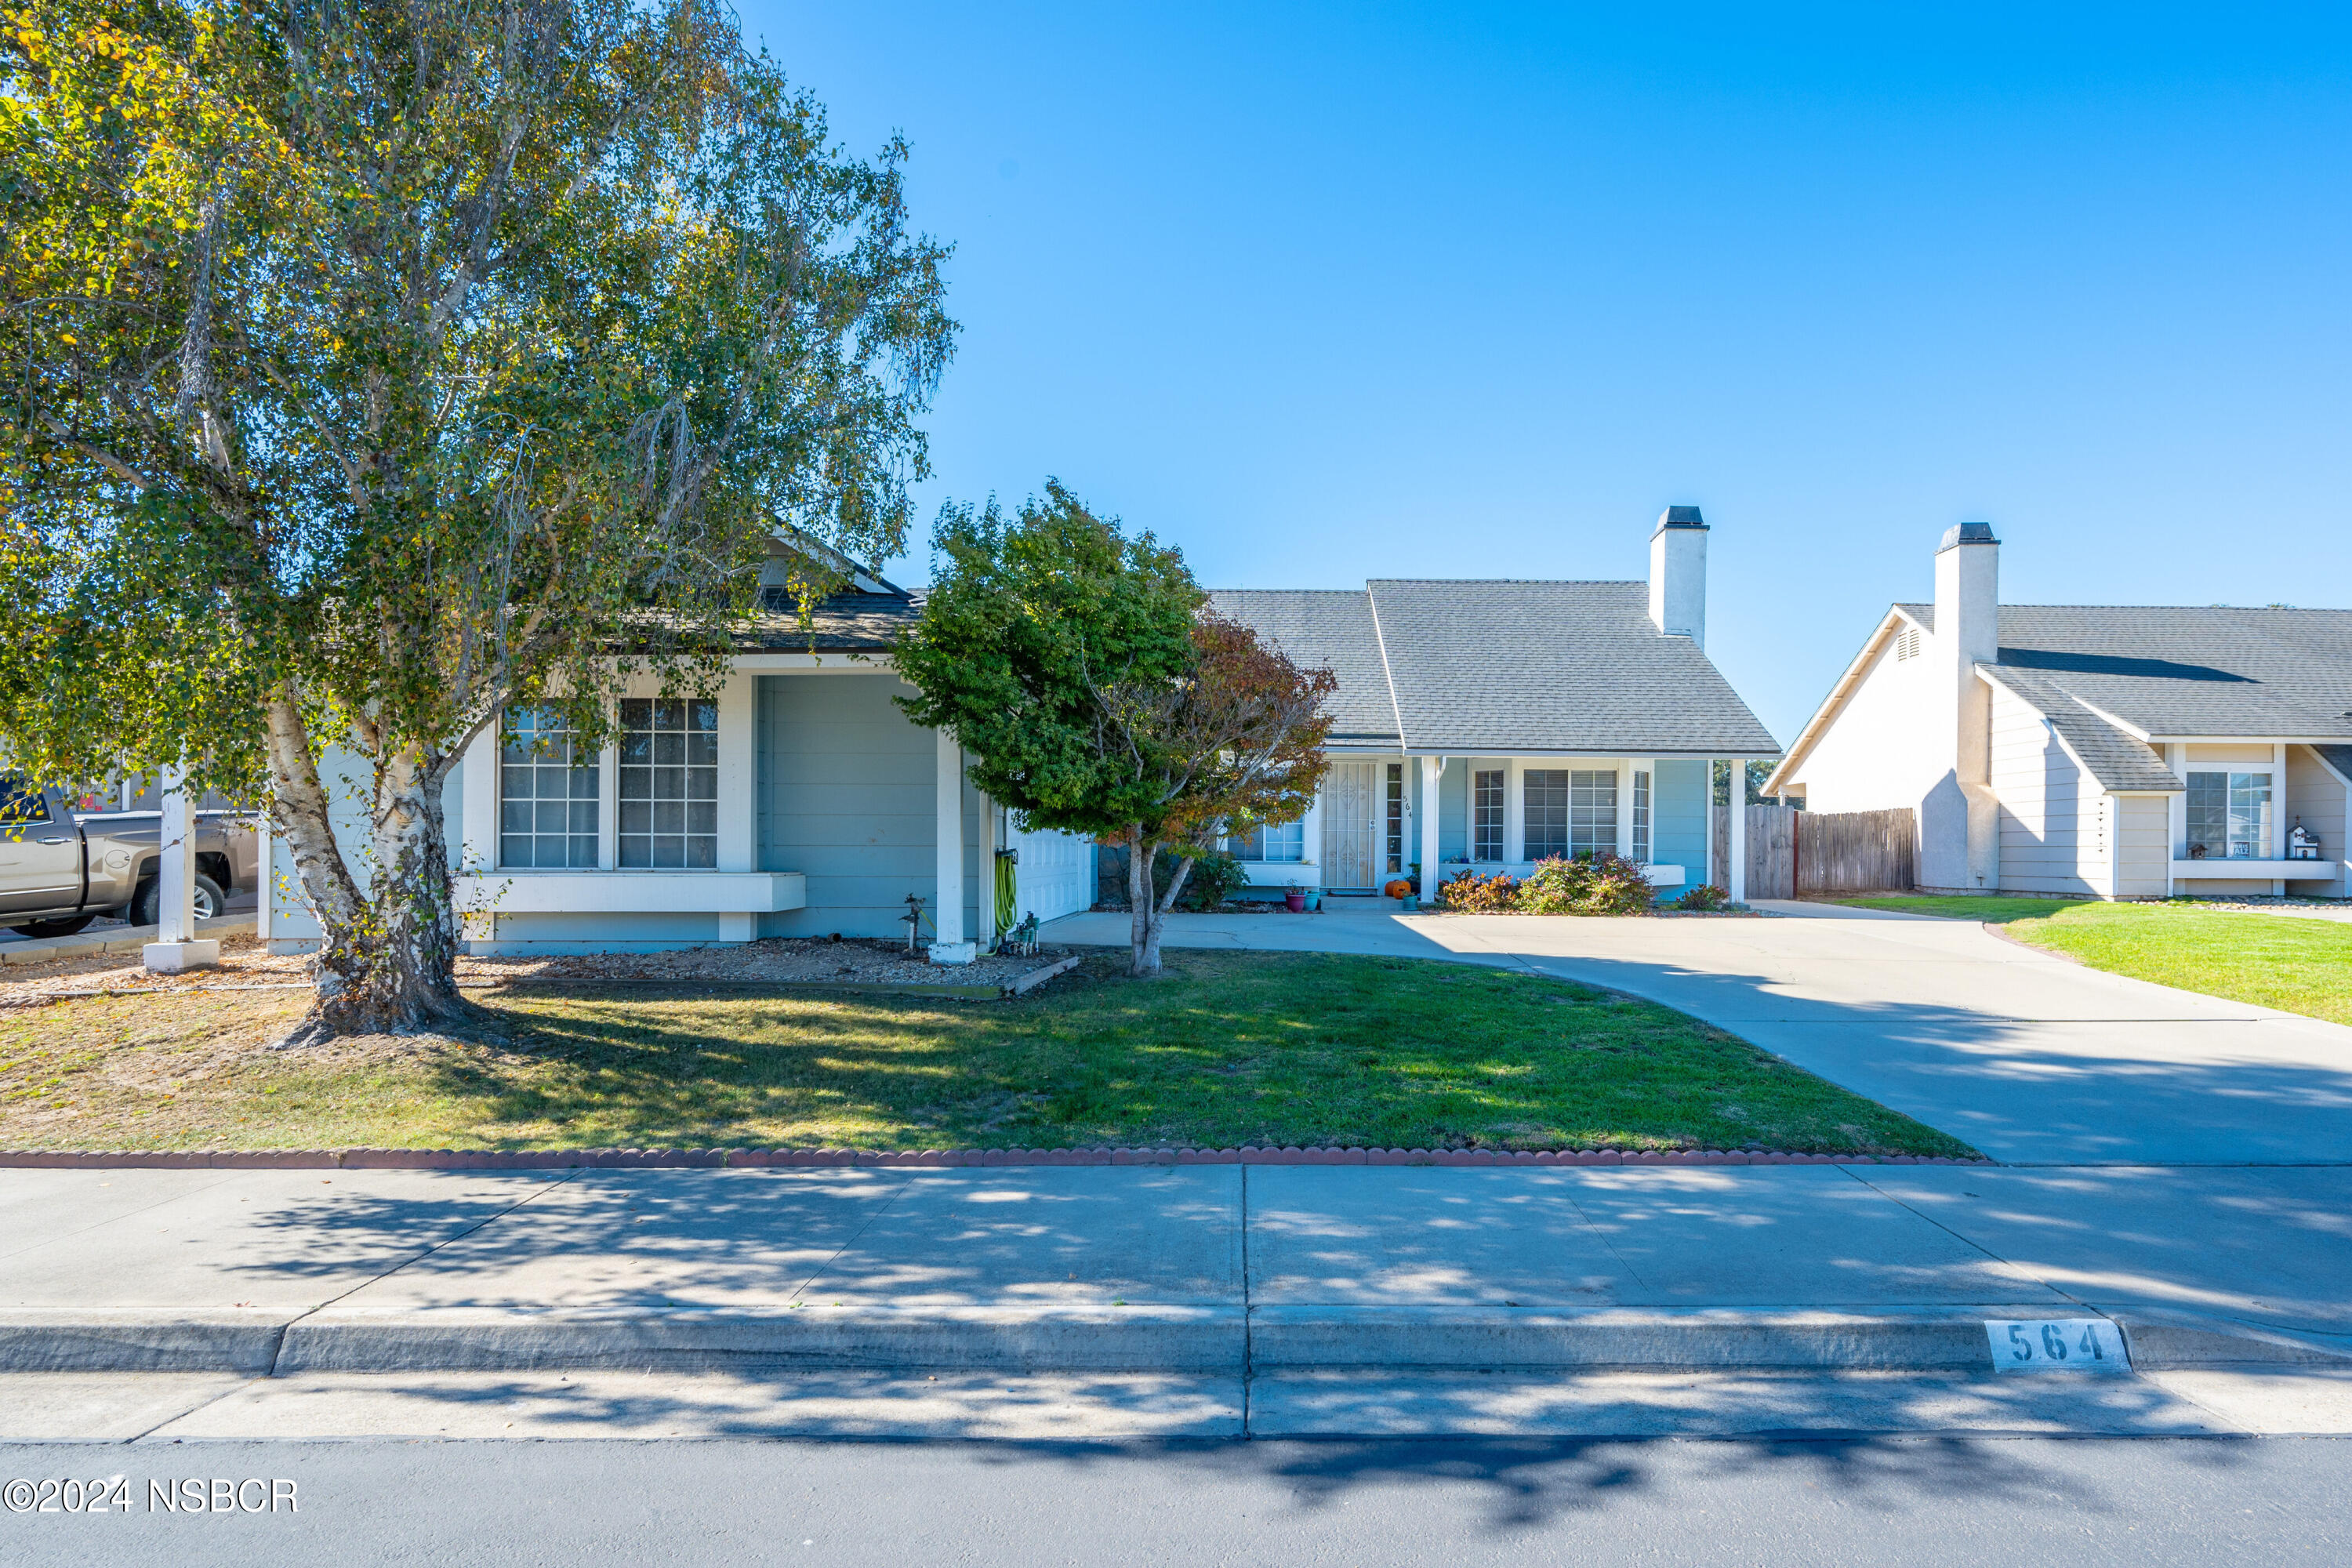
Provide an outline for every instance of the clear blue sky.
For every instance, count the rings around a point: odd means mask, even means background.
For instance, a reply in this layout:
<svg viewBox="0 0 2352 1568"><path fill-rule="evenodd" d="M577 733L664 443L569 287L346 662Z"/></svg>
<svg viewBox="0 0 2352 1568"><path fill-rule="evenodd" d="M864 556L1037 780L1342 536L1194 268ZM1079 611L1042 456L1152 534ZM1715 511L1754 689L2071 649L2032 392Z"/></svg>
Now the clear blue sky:
<svg viewBox="0 0 2352 1568"><path fill-rule="evenodd" d="M1056 474L1098 507L1177 542L1212 586L1358 586L1367 575L1641 577L1650 522L1666 503L1699 503L1713 525L1709 650L1778 736L1790 738L1891 598L1927 596L1934 542L1953 521L1995 523L2010 601L2352 605L2352 6L1782 6L1309 5L745 0L743 16L860 151L901 130L914 144L910 193L921 226L958 247L949 275L962 340L930 421L936 474L920 500L1025 495Z"/></svg>

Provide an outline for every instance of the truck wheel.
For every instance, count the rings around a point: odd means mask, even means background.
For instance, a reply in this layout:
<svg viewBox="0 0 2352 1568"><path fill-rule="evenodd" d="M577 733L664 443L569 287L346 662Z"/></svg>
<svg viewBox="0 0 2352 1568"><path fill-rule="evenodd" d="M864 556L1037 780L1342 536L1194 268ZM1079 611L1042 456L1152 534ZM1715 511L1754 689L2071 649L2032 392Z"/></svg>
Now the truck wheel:
<svg viewBox="0 0 2352 1568"><path fill-rule="evenodd" d="M14 925L11 929L22 935L34 938L61 937L77 933L89 925L97 918L94 914L29 921Z"/></svg>
<svg viewBox="0 0 2352 1568"><path fill-rule="evenodd" d="M160 917L160 877L147 879L139 886L130 908L130 924L142 926L158 924ZM225 910L226 897L219 886L208 876L198 872L194 877L194 917L199 921L215 917Z"/></svg>

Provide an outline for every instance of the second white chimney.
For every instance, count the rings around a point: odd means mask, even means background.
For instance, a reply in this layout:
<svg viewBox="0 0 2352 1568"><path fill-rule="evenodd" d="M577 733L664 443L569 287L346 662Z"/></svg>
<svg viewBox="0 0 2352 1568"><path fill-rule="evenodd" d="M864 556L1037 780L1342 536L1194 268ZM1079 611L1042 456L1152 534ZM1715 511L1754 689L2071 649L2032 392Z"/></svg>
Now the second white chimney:
<svg viewBox="0 0 2352 1568"><path fill-rule="evenodd" d="M1650 618L1662 633L1687 637L1703 649L1705 641L1707 526L1696 506L1670 506L1661 514L1651 542L1649 588Z"/></svg>

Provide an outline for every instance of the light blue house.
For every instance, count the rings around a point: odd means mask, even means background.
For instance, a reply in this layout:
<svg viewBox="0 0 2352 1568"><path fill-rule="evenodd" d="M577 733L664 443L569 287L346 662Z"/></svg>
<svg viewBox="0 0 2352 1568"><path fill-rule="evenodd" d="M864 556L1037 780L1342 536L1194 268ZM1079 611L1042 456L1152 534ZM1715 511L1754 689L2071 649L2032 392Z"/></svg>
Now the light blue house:
<svg viewBox="0 0 2352 1568"><path fill-rule="evenodd" d="M1255 883L1368 894L1402 878L1423 896L1465 868L1524 876L1546 858L1608 851L1644 864L1663 897L1710 881L1742 898L1744 813L1729 813L1727 864L1717 865L1710 784L1713 761L1777 757L1780 747L1705 655L1706 526L1696 507L1670 508L1653 531L1649 582L1370 580L1363 591L1220 590L1212 603L1307 665L1327 665L1339 676L1328 775L1307 819L1233 841Z"/></svg>
<svg viewBox="0 0 2352 1568"><path fill-rule="evenodd" d="M950 950L1033 912L1044 921L1092 905L1096 846L1070 834L1029 831L970 784L955 741L910 723L891 700L908 690L891 663L893 640L919 614L919 597L864 571L804 628L783 603L780 554L771 611L713 699L682 699L648 681L622 697L620 739L597 753L578 752L530 712L507 715L517 745L487 731L466 754L445 800L469 951L509 953L657 950L776 936L904 937L919 906L922 935ZM1523 874L1544 857L1608 849L1646 863L1664 893L1697 881L1738 882L1709 855L1709 761L1778 755L1776 744L1704 655L1706 527L1693 508L1663 516L1653 539L1651 583L1371 582L1363 593L1229 592L1213 602L1311 666L1328 663L1339 678L1329 775L1307 819L1235 844L1256 881L1370 894L1418 864L1425 884L1470 865ZM278 845L260 933L279 952L309 947L320 934ZM1018 894L1011 910L993 907L999 851L1016 857ZM340 787L356 844L362 787Z"/></svg>

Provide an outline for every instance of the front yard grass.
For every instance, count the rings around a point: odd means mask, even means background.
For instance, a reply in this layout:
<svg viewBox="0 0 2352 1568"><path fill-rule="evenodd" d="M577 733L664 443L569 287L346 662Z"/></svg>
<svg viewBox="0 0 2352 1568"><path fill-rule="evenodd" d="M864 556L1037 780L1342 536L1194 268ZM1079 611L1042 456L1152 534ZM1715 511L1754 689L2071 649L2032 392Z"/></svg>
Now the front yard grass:
<svg viewBox="0 0 2352 1568"><path fill-rule="evenodd" d="M301 1010L300 993L80 999L0 1015L0 1146L98 1148L849 1146L867 1148L1330 1144L1501 1149L1759 1147L1806 1152L1962 1154L1966 1145L1674 1010L1558 980L1405 958L1181 952L1157 981L1129 981L1107 954L1024 1001L961 1004L879 995L677 988L517 988L488 994L487 1041L379 1039L280 1053L259 1048Z"/></svg>
<svg viewBox="0 0 2352 1568"><path fill-rule="evenodd" d="M2352 1026L2352 924L2307 917L2210 910L2191 902L2135 903L1989 896L1891 895L1834 901L1855 906L1982 921L2023 942L2074 957L2090 967L2178 988Z"/></svg>

